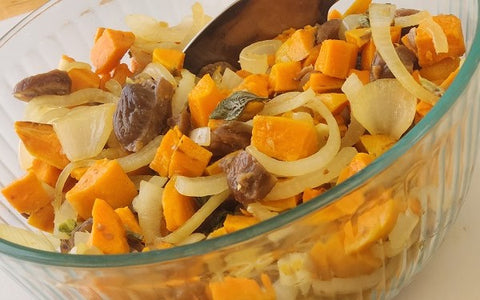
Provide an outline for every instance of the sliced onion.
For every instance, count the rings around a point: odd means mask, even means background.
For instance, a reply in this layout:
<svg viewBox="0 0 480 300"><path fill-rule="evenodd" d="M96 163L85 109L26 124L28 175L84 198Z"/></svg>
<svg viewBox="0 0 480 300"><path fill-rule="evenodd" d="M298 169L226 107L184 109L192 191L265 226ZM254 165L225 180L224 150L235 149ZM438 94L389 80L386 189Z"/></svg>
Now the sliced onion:
<svg viewBox="0 0 480 300"><path fill-rule="evenodd" d="M187 70L182 68L181 74L181 78L178 84L178 86L175 90L172 100L172 115L178 115L186 108L188 100L188 95L195 85L196 76Z"/></svg>
<svg viewBox="0 0 480 300"><path fill-rule="evenodd" d="M186 245L195 243L203 240L206 239L206 235L201 233L192 233L191 235L186 238L180 243L179 242L178 246L182 245Z"/></svg>
<svg viewBox="0 0 480 300"><path fill-rule="evenodd" d="M384 243L384 250L387 257L392 257L397 255L401 252L409 247L410 245L412 233L415 228L420 220L419 216L413 213L409 209L404 213L399 214L397 220L396 224L388 236L388 241Z"/></svg>
<svg viewBox="0 0 480 300"><path fill-rule="evenodd" d="M28 106L33 105L47 105L51 107L72 107L92 103L118 103L118 97L109 92L104 91L100 89L94 88L86 88L77 91L68 95L44 95L36 97L29 101Z"/></svg>
<svg viewBox="0 0 480 300"><path fill-rule="evenodd" d="M280 200L297 195L308 188L314 188L331 181L337 178L342 169L349 164L352 159L357 153L356 149L352 147L346 147L341 149L337 155L324 167L315 171L304 175L281 181L278 181L271 191L265 198L265 200Z"/></svg>
<svg viewBox="0 0 480 300"><path fill-rule="evenodd" d="M352 114L357 121L372 134L384 134L392 137L398 140L411 125L415 117L417 98L413 95L400 84L398 80L390 78L386 78L371 82L364 86L360 91L353 94L345 88L345 90L350 103ZM356 75L354 73L346 79L346 86L349 86L350 81L360 81Z"/></svg>
<svg viewBox="0 0 480 300"><path fill-rule="evenodd" d="M415 26L421 23L424 19L429 18L431 18L430 12L426 11L418 11L420 12L406 16L402 16L396 17L394 18L394 22L395 26L399 26L403 28Z"/></svg>
<svg viewBox="0 0 480 300"><path fill-rule="evenodd" d="M303 105L308 101L315 97L315 93L311 88L306 91L301 93L299 92L290 92L284 93L278 96L267 102L262 110L259 114L264 115L278 115L288 111L290 111Z"/></svg>
<svg viewBox="0 0 480 300"><path fill-rule="evenodd" d="M390 25L393 19L396 7L390 4L379 4L371 3L369 10L372 34L373 41L376 46L377 50L387 65L394 75L405 88L407 90L421 100L434 105L438 100L438 97L419 84L408 71L400 59L391 40L390 29Z"/></svg>
<svg viewBox="0 0 480 300"><path fill-rule="evenodd" d="M130 14L125 17L125 21L127 25L135 35L140 37L146 40L153 41L158 41L181 42L185 37L188 32L190 25L186 21L176 26L169 27L167 23L161 22L152 17L146 15L138 14Z"/></svg>
<svg viewBox="0 0 480 300"><path fill-rule="evenodd" d="M356 119L352 114L350 117L350 123L344 136L341 141L341 148L346 147L350 147L354 145L359 141L361 136L365 133L365 129Z"/></svg>
<svg viewBox="0 0 480 300"><path fill-rule="evenodd" d="M54 200L52 204L56 213L62 204L63 198L63 190L64 186L72 171L77 168L83 168L92 166L94 164L94 160L82 160L84 161L71 162L62 170L56 182L55 187L55 191Z"/></svg>
<svg viewBox="0 0 480 300"><path fill-rule="evenodd" d="M448 41L445 33L440 25L434 21L432 17L423 20L421 23L422 28L428 31L432 38L435 50L437 54L440 53L448 53L449 49Z"/></svg>
<svg viewBox="0 0 480 300"><path fill-rule="evenodd" d="M215 209L219 207L221 203L227 199L231 192L228 189L220 193L209 198L207 202L195 212L193 216L189 219L181 226L179 228L163 238L163 241L168 242L166 243L176 244L180 243L193 233L205 220Z"/></svg>
<svg viewBox="0 0 480 300"><path fill-rule="evenodd" d="M240 64L242 69L255 74L265 74L269 68L268 60L269 55L274 55L275 53L282 44L281 40L266 40L262 41L256 42L246 47L240 52L239 59Z"/></svg>
<svg viewBox="0 0 480 300"><path fill-rule="evenodd" d="M27 247L45 251L58 251L60 244L60 240L44 233L29 231L22 228L15 227L7 224L0 224L0 238L4 239L10 242L15 243Z"/></svg>
<svg viewBox="0 0 480 300"><path fill-rule="evenodd" d="M146 145L139 151L117 159L117 162L122 166L123 170L127 173L136 170L149 164L154 158L157 150L163 138L163 135L159 135L151 141Z"/></svg>
<svg viewBox="0 0 480 300"><path fill-rule="evenodd" d="M18 158L19 164L22 170L28 170L32 165L35 158L35 157L30 154L21 140L20 139L18 146Z"/></svg>
<svg viewBox="0 0 480 300"><path fill-rule="evenodd" d="M189 135L190 139L191 139L196 143L201 146L210 146L211 140L211 131L209 127L199 127L192 130Z"/></svg>
<svg viewBox="0 0 480 300"><path fill-rule="evenodd" d="M263 221L271 218L279 214L270 210L265 206L257 202L254 202L247 205L247 211L261 221Z"/></svg>
<svg viewBox="0 0 480 300"><path fill-rule="evenodd" d="M193 197L201 197L218 194L228 189L227 179L225 173L215 174L215 175L200 177L194 177L176 176L175 187L180 194Z"/></svg>
<svg viewBox="0 0 480 300"><path fill-rule="evenodd" d="M119 97L121 96L122 88L122 86L117 80L113 79L109 79L105 84L105 88L110 92L116 96Z"/></svg>
<svg viewBox="0 0 480 300"><path fill-rule="evenodd" d="M187 26L189 25L187 33L183 39L179 46L182 50L212 19L212 18L204 13L204 10L201 4L196 1L192 6L192 18L188 17L184 19L180 25Z"/></svg>
<svg viewBox="0 0 480 300"><path fill-rule="evenodd" d="M242 83L243 79L242 77L241 77L236 73L230 69L226 68L222 76L221 84L221 88L224 89L228 90L232 90L237 87Z"/></svg>
<svg viewBox="0 0 480 300"><path fill-rule="evenodd" d="M143 73L151 77L156 81L158 81L162 78L166 79L168 81L175 87L177 86L177 83L175 79L171 73L170 73L166 67L159 63L154 62L150 62L139 75L141 77Z"/></svg>
<svg viewBox="0 0 480 300"><path fill-rule="evenodd" d="M340 134L338 125L332 114L322 101L317 96L314 100L309 102L304 105L319 113L326 121L329 128L329 137L324 147L320 148L320 150L308 157L294 161L281 161L268 156L261 152L252 145L248 146L246 149L251 155L255 157L260 164L269 172L275 175L280 176L287 177L304 175L320 169L330 162L337 153L340 148Z"/></svg>
<svg viewBox="0 0 480 300"><path fill-rule="evenodd" d="M161 236L162 208L162 202L163 188L153 183L145 181L140 182L139 194L133 199L132 205L138 216L139 224L142 229L144 240L147 245L153 243L155 239Z"/></svg>
<svg viewBox="0 0 480 300"><path fill-rule="evenodd" d="M114 103L110 103L94 106L82 106L74 108L64 116L53 121L53 127L65 154L70 161L77 161L94 157L98 155L104 147L113 129L113 117L116 107Z"/></svg>

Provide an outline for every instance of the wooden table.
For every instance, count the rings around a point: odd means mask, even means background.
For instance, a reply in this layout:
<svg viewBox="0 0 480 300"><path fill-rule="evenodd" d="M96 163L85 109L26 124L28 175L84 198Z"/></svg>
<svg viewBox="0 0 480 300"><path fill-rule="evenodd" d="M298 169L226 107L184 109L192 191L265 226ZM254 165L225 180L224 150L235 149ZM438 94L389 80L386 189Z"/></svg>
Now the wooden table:
<svg viewBox="0 0 480 300"><path fill-rule="evenodd" d="M2 20L31 11L35 9L49 1L47 0L0 0L0 20Z"/></svg>

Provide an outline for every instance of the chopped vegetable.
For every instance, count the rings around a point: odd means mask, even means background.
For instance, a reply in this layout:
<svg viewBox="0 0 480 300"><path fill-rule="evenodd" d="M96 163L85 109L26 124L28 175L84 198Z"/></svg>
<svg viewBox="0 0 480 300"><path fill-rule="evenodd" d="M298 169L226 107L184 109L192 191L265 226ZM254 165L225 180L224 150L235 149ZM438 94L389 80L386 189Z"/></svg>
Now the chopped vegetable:
<svg viewBox="0 0 480 300"><path fill-rule="evenodd" d="M273 65L269 74L269 83L272 90L276 93L281 92L294 91L299 88L299 81L296 79L302 68L300 62L280 62Z"/></svg>
<svg viewBox="0 0 480 300"><path fill-rule="evenodd" d="M193 124L197 127L207 126L209 117L219 103L226 97L226 93L218 88L213 80L209 74L205 74L202 78L191 91L188 96L188 102Z"/></svg>
<svg viewBox="0 0 480 300"><path fill-rule="evenodd" d="M118 64L135 40L135 35L130 32L126 32L107 28L102 30L97 31L97 35L93 46L90 53L90 57L93 65L96 69L96 73L100 74L112 71Z"/></svg>
<svg viewBox="0 0 480 300"><path fill-rule="evenodd" d="M184 224L187 220L191 218L195 211L195 208L193 198L188 196L183 195L178 192L175 187L175 178L172 178L166 185L163 192L162 197L162 201L163 211L166 227L170 232L174 231Z"/></svg>
<svg viewBox="0 0 480 300"><path fill-rule="evenodd" d="M106 254L115 254L128 253L130 249L126 237L126 233L121 220L112 207L104 200L97 198L94 202L92 212L93 222L90 243Z"/></svg>
<svg viewBox="0 0 480 300"><path fill-rule="evenodd" d="M64 153L62 146L52 125L22 121L17 121L15 124L15 130L17 134L22 141L24 146L30 154L39 159L59 169L63 169L70 161Z"/></svg>
<svg viewBox="0 0 480 300"><path fill-rule="evenodd" d="M253 120L252 145L262 152L274 158L285 161L294 161L309 156L318 151L319 147L319 143L315 126L311 123L285 117L273 116L256 116Z"/></svg>
<svg viewBox="0 0 480 300"><path fill-rule="evenodd" d="M180 72L183 66L185 55L183 52L176 49L156 48L153 52L152 56L152 61L161 64L166 67L169 72L173 74Z"/></svg>
<svg viewBox="0 0 480 300"><path fill-rule="evenodd" d="M95 162L86 172L75 186L65 194L66 199L69 201L78 213L81 218L86 219L92 216L92 208L96 198L100 198L107 202L113 209L130 205L133 199L137 194L136 187L123 170L116 160L111 160L103 159Z"/></svg>
<svg viewBox="0 0 480 300"><path fill-rule="evenodd" d="M327 40L322 43L319 55L315 64L315 70L319 71L328 76L343 79L347 78L349 71L355 68L358 52L358 47L355 45L342 40Z"/></svg>
<svg viewBox="0 0 480 300"><path fill-rule="evenodd" d="M258 101L262 102L267 100L266 98L262 98L256 95L249 92L240 91L234 93L227 98L221 101L215 109L210 115L210 119L221 119L229 121L238 119L244 112L248 104L254 101Z"/></svg>

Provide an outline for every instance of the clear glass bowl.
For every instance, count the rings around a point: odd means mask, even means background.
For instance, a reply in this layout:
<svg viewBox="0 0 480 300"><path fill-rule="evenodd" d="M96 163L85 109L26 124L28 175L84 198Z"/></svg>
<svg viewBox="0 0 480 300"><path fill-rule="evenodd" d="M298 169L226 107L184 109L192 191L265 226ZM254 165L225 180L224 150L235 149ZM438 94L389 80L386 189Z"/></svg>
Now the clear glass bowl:
<svg viewBox="0 0 480 300"><path fill-rule="evenodd" d="M296 292L297 298L338 299L391 299L406 285L431 257L457 215L468 189L476 155L479 123L479 80L480 36L478 32L479 0L456 1L437 0L433 1L395 1L396 6L425 9L433 13L453 13L462 19L468 55L458 76L446 94L425 118L390 150L362 171L345 182L313 200L277 217L229 235L193 244L160 251L122 255L100 256L78 256L38 251L0 240L0 267L35 297L49 299L103 298L120 299L206 299L206 286L226 276L251 278L260 282L261 274L267 274L273 282L277 282L280 264L297 257L305 272L296 273L297 283L292 288L277 291L278 299L292 299ZM0 106L0 143L1 147L0 170L0 183L2 188L24 173L17 164L17 138L11 124L22 117L23 103L13 100L11 93L13 85L26 76L47 71L55 67L61 54L67 54L79 60L88 61L88 50L91 46L93 33L98 26L126 29L123 16L130 13L144 13L175 24L189 13L193 0L162 1L148 0L137 1L59 0L50 2L24 19L0 40ZM364 260L358 265L359 256L353 256L348 260L339 255L337 269L346 268L343 275L333 276L322 271L322 250L326 242L335 240L338 222L355 221L355 212L346 220L331 220L322 208L345 199L360 197L373 201L386 195L411 213L402 220L403 243L395 246L387 240L379 241L370 248L376 260L374 269L365 271ZM28 228L23 219L1 198L0 221L16 226ZM233 1L202 0L206 13L214 16Z"/></svg>

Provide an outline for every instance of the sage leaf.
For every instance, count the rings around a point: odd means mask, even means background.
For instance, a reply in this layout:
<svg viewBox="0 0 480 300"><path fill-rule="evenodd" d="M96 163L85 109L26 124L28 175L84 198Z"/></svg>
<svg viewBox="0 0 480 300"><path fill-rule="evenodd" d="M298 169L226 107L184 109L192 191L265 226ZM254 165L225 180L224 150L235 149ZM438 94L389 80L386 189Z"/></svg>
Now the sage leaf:
<svg viewBox="0 0 480 300"><path fill-rule="evenodd" d="M243 91L237 91L227 98L221 101L210 115L210 119L221 119L229 121L233 120L237 120L242 114L245 108L249 102L256 101L264 102L268 100L267 98L260 97L252 93Z"/></svg>

